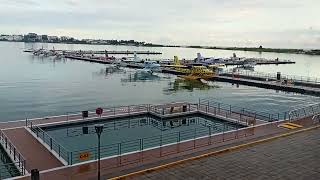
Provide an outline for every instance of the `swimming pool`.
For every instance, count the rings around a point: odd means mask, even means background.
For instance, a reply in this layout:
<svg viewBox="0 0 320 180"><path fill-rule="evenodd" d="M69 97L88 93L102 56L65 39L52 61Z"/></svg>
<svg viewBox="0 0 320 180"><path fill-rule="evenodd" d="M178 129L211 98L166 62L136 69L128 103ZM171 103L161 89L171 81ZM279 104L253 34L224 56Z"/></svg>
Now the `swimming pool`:
<svg viewBox="0 0 320 180"><path fill-rule="evenodd" d="M136 116L128 118L124 118L111 120L101 120L97 122L91 122L72 124L66 124L57 126L45 127L41 127L45 132L69 152L72 152L70 156L64 157L66 161L72 164L84 161L79 157L81 153L85 153L89 156L84 160L92 160L97 158L97 146L98 142L94 127L96 123L105 125L101 137L101 157L107 157L132 152L160 146L178 142L221 132L224 132L244 127L243 125L233 123L198 114L196 115L179 117L167 119L161 119L151 115ZM86 126L88 128L87 135L86 132Z"/></svg>

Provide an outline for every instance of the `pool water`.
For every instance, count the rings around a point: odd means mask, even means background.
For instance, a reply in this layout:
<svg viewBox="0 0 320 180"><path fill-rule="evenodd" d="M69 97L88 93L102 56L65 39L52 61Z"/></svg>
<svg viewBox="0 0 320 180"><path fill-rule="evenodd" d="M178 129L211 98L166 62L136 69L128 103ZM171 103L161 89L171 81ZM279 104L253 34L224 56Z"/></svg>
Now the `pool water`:
<svg viewBox="0 0 320 180"><path fill-rule="evenodd" d="M198 115L196 116L188 116L164 120L163 121L153 116L139 116L109 121L100 121L99 124L104 124L104 128L101 137L101 156L104 157L126 153L172 143L195 138L225 131L228 131L243 127L243 126L225 121ZM92 123L86 123L74 125L69 125L43 128L48 134L67 150L75 155L82 152L90 152L92 160L96 158L98 138L94 128L95 123L91 122ZM84 134L83 127L88 127L88 134ZM73 162L77 162L78 158L74 158Z"/></svg>

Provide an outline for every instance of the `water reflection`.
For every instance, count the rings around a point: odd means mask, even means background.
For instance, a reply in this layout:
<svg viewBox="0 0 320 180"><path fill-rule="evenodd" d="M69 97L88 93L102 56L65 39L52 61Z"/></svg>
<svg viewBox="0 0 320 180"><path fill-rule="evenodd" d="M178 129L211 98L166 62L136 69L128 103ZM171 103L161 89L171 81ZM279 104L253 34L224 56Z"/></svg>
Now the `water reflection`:
<svg viewBox="0 0 320 180"><path fill-rule="evenodd" d="M255 68L253 67L248 67L240 66L236 66L238 67L233 67L232 70L234 72L241 71L245 71L254 72L255 70Z"/></svg>
<svg viewBox="0 0 320 180"><path fill-rule="evenodd" d="M118 66L109 65L105 67L106 68L101 69L97 72L93 72L93 75L98 76L103 76L107 77L112 75L113 74L122 74L126 72L124 69Z"/></svg>
<svg viewBox="0 0 320 180"><path fill-rule="evenodd" d="M215 88L219 88L219 86L214 84L210 81L206 81L202 80L201 81L197 80L186 80L181 78L177 78L174 82L170 82L169 84L169 88L168 88L163 91L167 94L171 94L180 91L187 90L191 92L195 90L207 90Z"/></svg>
<svg viewBox="0 0 320 180"><path fill-rule="evenodd" d="M146 72L141 71L137 71L133 73L130 73L126 78L122 78L121 81L122 82L126 83L127 82L137 82L154 81L160 81L161 79L161 77L157 74L153 74Z"/></svg>
<svg viewBox="0 0 320 180"><path fill-rule="evenodd" d="M50 57L38 56L30 55L30 58L28 58L31 63L47 64L64 63L64 65L67 61L67 59L66 58L58 57Z"/></svg>

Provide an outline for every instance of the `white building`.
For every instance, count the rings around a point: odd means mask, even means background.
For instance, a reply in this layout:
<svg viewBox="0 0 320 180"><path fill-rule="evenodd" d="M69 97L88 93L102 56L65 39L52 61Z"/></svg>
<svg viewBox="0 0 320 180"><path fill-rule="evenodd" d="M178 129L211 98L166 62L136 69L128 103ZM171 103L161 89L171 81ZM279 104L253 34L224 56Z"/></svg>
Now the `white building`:
<svg viewBox="0 0 320 180"><path fill-rule="evenodd" d="M48 41L58 41L59 39L59 37L57 36L48 36Z"/></svg>

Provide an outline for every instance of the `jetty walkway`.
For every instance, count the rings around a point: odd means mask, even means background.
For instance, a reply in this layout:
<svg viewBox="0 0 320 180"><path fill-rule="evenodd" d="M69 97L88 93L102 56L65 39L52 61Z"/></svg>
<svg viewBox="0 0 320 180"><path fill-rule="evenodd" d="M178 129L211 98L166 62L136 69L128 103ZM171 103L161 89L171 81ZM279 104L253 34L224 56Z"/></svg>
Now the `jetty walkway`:
<svg viewBox="0 0 320 180"><path fill-rule="evenodd" d="M253 86L262 88L279 90L282 91L293 92L317 96L320 96L320 79L307 77L301 77L301 78L294 76L289 76L285 75L278 78L272 74L241 72L225 72L211 78L211 80L216 81L227 82L235 84L240 84L249 86Z"/></svg>
<svg viewBox="0 0 320 180"><path fill-rule="evenodd" d="M161 52L149 51L130 51L128 50L124 51L106 50L99 50L101 51L93 50L56 50L36 49L32 49L28 50L24 50L24 52L26 52L30 53L42 51L45 52L60 52L64 54L105 54L122 54L126 55L131 54L139 54L154 55L158 55L162 54Z"/></svg>

